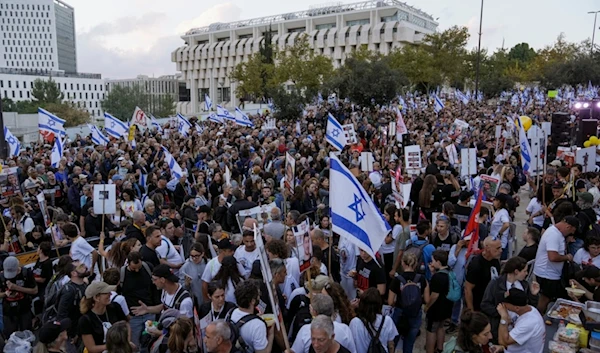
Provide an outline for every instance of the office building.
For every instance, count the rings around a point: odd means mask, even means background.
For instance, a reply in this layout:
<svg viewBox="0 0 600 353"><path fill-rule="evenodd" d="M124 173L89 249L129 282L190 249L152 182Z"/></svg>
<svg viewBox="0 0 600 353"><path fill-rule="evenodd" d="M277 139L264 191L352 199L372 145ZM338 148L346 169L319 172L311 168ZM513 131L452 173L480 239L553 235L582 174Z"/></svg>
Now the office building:
<svg viewBox="0 0 600 353"><path fill-rule="evenodd" d="M234 67L258 51L265 32L272 30L272 43L280 48L292 45L301 33L307 33L309 43L318 53L331 58L335 67L339 67L354 50L364 45L370 50L385 54L408 43L418 43L428 34L435 32L438 24L431 15L399 1L393 0L379 0L312 8L308 10L228 23L215 23L206 27L191 29L182 37L186 44L172 52L172 58L190 90L192 112L199 113L203 106L204 94L209 94L213 102L231 106L236 105L235 93L235 82L230 81L229 76Z"/></svg>
<svg viewBox="0 0 600 353"><path fill-rule="evenodd" d="M167 96L171 96L173 98L173 102L178 102L180 93L179 92L179 76L175 75L166 75L155 78L144 75L139 75L135 78L131 79L107 79L106 86L107 93L110 93L113 88L119 86L133 88L138 87L148 98L148 103L147 107L149 112L160 110L161 101Z"/></svg>

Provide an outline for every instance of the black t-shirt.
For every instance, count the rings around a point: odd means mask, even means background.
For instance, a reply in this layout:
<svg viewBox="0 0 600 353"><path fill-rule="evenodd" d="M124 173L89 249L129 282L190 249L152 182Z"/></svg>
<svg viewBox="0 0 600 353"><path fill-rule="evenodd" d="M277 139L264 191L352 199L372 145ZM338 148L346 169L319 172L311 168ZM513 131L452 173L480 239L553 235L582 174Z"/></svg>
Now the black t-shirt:
<svg viewBox="0 0 600 353"><path fill-rule="evenodd" d="M535 259L538 247L538 243L530 246L526 246L522 249L518 255L528 261Z"/></svg>
<svg viewBox="0 0 600 353"><path fill-rule="evenodd" d="M457 243L458 239L456 236L454 240L452 234L449 233L446 239L442 240L437 233L433 235L433 240L432 244L436 249L437 250L443 250L449 252L452 246L453 245Z"/></svg>
<svg viewBox="0 0 600 353"><path fill-rule="evenodd" d="M16 315L31 310L31 296L22 292L14 291L9 291L3 301L4 315ZM6 292L8 289L6 282L8 281L24 288L32 288L36 287L36 283L34 279L33 270L22 267L20 273L15 277L9 280L5 279L2 275L0 279L0 292Z"/></svg>
<svg viewBox="0 0 600 353"><path fill-rule="evenodd" d="M339 283L341 282L340 265L338 256L334 251L331 258L331 268L329 268L329 255L331 247L326 248L328 249L323 250L323 256L321 260L323 264L327 267L328 271L332 276L335 282Z"/></svg>
<svg viewBox="0 0 600 353"><path fill-rule="evenodd" d="M460 204L456 204L454 205L455 211L455 215L456 219L458 219L460 223L461 229L465 230L470 215L472 210L472 208L468 206L461 206Z"/></svg>
<svg viewBox="0 0 600 353"><path fill-rule="evenodd" d="M38 259L36 263L33 268L33 272L34 278L45 278L44 282L37 282L38 290L38 294L40 297L44 297L45 290L47 286L48 282L49 282L53 275L53 270L52 261L49 257L48 259L42 262Z"/></svg>
<svg viewBox="0 0 600 353"><path fill-rule="evenodd" d="M454 303L447 299L447 295L449 290L449 277L447 273L441 272L437 272L432 277L430 283L430 292L439 294L438 298L432 306L427 310L427 318L434 321L442 321L451 317Z"/></svg>
<svg viewBox="0 0 600 353"><path fill-rule="evenodd" d="M337 353L350 353L350 351L340 344L340 348L338 349ZM312 343L309 349L309 353L316 353L312 345Z"/></svg>
<svg viewBox="0 0 600 353"><path fill-rule="evenodd" d="M377 284L386 284L386 279L385 270L377 264L375 260L373 259L367 263L366 263L359 257L357 261L356 269L357 275L357 288L364 291L369 288L377 288Z"/></svg>
<svg viewBox="0 0 600 353"><path fill-rule="evenodd" d="M465 280L474 285L473 292L473 305L475 311L480 311L480 305L484 295L485 290L492 278L492 271L496 277L500 272L500 263L498 259L494 259L490 261L486 260L480 253L473 258L468 266Z"/></svg>
<svg viewBox="0 0 600 353"><path fill-rule="evenodd" d="M82 335L92 335L95 345L104 345L105 343L106 333L113 324L120 321L126 320L126 317L118 304L113 303L106 307L106 311L104 314L100 315L95 314L91 309L79 319L79 334Z"/></svg>
<svg viewBox="0 0 600 353"><path fill-rule="evenodd" d="M150 249L146 244L141 247L140 252L142 256L142 260L146 262L154 267L158 266L160 263L156 250Z"/></svg>
<svg viewBox="0 0 600 353"><path fill-rule="evenodd" d="M150 273L142 266L138 272L129 271L126 267L125 272L124 281L120 284L121 288L121 293L125 298L128 307L139 306L139 301L141 301L147 305L150 306L157 304L156 299L157 295L153 289L157 289L153 283L151 275L152 267L149 263Z"/></svg>
<svg viewBox="0 0 600 353"><path fill-rule="evenodd" d="M396 294L396 300L395 307L402 308L401 291L401 284L400 279L394 278L390 285L390 290ZM415 282L416 273L414 272L404 272L400 275L408 282ZM420 275L419 284L420 284L421 294L423 295L425 291L427 284L426 280L425 275Z"/></svg>

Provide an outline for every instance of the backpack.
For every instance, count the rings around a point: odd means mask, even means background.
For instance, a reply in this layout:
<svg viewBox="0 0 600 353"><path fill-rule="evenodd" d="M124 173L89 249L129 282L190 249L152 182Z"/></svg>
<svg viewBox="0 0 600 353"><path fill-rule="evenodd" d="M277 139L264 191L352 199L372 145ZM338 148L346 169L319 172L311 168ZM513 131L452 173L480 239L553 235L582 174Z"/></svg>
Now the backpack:
<svg viewBox="0 0 600 353"><path fill-rule="evenodd" d="M452 336L449 340L444 343L442 353L463 353L462 349L458 346L457 342L457 338L456 336Z"/></svg>
<svg viewBox="0 0 600 353"><path fill-rule="evenodd" d="M421 275L417 273L413 281L408 281L401 275L397 275L396 279L400 281L400 292L401 302L402 316L404 316L412 318L417 317L421 309L422 301L422 292L420 280L421 279Z"/></svg>
<svg viewBox="0 0 600 353"><path fill-rule="evenodd" d="M295 315L292 322L291 335L292 341L294 341L301 327L307 324L310 324L312 320L312 315L310 312L310 299L306 296L303 295L300 300L301 300L301 305Z"/></svg>
<svg viewBox="0 0 600 353"><path fill-rule="evenodd" d="M57 303L58 301L58 295L60 291L65 285L61 285L61 281L63 277L58 278L55 276L50 282L45 291L44 298L44 310L49 307Z"/></svg>
<svg viewBox="0 0 600 353"><path fill-rule="evenodd" d="M79 307L80 302L83 297L82 293L76 288L73 288L72 284L69 280L65 285L61 287L56 295L56 301L52 303L44 311L42 315L42 322L54 321L58 314L59 305L61 296L68 291L73 290L75 291L75 297L72 304L74 306Z"/></svg>
<svg viewBox="0 0 600 353"><path fill-rule="evenodd" d="M456 274L452 271L448 271L447 269L443 269L439 272L444 273L448 274L449 280L449 288L448 292L446 296L447 299L453 302L456 302L460 300L462 296L462 289L456 278Z"/></svg>
<svg viewBox="0 0 600 353"><path fill-rule="evenodd" d="M228 323L231 331L231 335L230 339L233 344L233 349L237 352L243 353L247 353L251 351L250 347L244 340L241 335L241 328L247 323L255 319L259 319L267 326L262 318L255 314L249 314L242 317L239 321L235 322L231 321L231 314L235 308L233 308L227 313L225 321Z"/></svg>
<svg viewBox="0 0 600 353"><path fill-rule="evenodd" d="M382 315L382 319L380 327L377 330L374 336L370 328L374 328L372 324L368 324L363 321L363 325L364 325L368 333L371 338L370 343L367 350L367 353L387 353L379 338L383 327L384 326L386 317Z"/></svg>
<svg viewBox="0 0 600 353"><path fill-rule="evenodd" d="M425 271L426 265L424 262L424 257L423 250L425 246L429 245L429 242L424 242L424 243L420 245L416 245L411 241L406 250L405 249L405 254L409 253L413 253L417 258L417 263L418 265L415 271L418 274L425 274Z"/></svg>
<svg viewBox="0 0 600 353"><path fill-rule="evenodd" d="M125 265L120 268L120 286L122 287L123 284L125 279L126 269L127 266ZM152 277L152 272L148 264L144 261L142 261L142 266L145 271Z"/></svg>

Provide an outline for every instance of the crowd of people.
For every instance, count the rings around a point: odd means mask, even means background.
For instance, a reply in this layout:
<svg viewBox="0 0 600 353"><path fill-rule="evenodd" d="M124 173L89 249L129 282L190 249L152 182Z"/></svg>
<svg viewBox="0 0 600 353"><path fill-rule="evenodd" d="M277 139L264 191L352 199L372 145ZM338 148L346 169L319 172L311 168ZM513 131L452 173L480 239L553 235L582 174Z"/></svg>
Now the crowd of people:
<svg viewBox="0 0 600 353"><path fill-rule="evenodd" d="M503 98L494 103L464 102L447 95L444 109L436 113L427 96L410 96L413 107L398 106L366 108L339 101L308 107L299 124L278 120L275 129L262 128L270 112L252 116L254 128L189 119L191 124L203 127L184 137L173 124L137 132L135 148L127 140L113 140L106 146L94 144L88 135L68 140L60 164L51 167L49 145L34 144L4 163L9 172L2 196L4 241L0 248L3 261L0 291L2 302L2 330L5 341L14 333L31 329L36 335L35 352L187 352L329 353L412 352L418 335L426 335L426 353L440 352L450 344L453 352L544 352L546 327L542 316L550 302L568 297L564 287L573 286L585 290L585 295L570 300L600 300L600 233L595 232L600 198L598 174L550 157L551 164L536 178L523 172L519 147L504 117L527 114L536 124L550 120L552 113L569 109L567 100L516 106ZM338 155L367 191L391 227L375 257L332 230L329 206L329 151L334 151L324 138L328 112L355 129L358 138ZM477 147L477 182L482 174L496 176L501 184L477 215L471 215L477 194L447 153L452 144L458 149ZM116 185L116 214L94 213L93 187L99 184ZM511 228L522 196L528 192L531 200L526 208L529 223L523 236L525 247L517 252L510 245L516 235ZM404 146L420 145L423 169L410 175L404 167ZM393 195L398 172L412 186L407 207L402 208ZM403 112L408 132L400 142L386 133L390 121L397 122L396 107ZM463 233L471 216L478 218L478 250L469 247L472 235ZM272 278L267 282L254 229L259 230ZM298 240L294 229L309 220L310 245ZM373 170L361 170L360 155L364 150L374 153ZM256 218L238 216L242 211L269 205L269 212ZM292 185L285 182L287 154L295 160ZM165 156L168 151L183 170L177 178ZM21 263L28 251L38 254L35 264ZM457 133L454 123L457 117L471 126ZM507 132L499 140L494 133L497 123ZM299 270L306 253L311 254L307 268Z"/></svg>

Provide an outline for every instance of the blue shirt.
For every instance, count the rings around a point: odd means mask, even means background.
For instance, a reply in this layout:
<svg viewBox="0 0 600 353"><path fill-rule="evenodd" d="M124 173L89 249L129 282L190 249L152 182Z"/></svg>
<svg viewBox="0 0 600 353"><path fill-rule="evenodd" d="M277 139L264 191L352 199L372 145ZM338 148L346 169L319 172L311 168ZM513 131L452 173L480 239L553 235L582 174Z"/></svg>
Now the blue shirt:
<svg viewBox="0 0 600 353"><path fill-rule="evenodd" d="M425 275L427 280L430 281L432 276L428 266L432 260L432 253L436 250L434 246L431 244L427 244L423 249L423 259L425 266ZM410 242L415 246L420 246L424 244L424 243L428 243L428 239L419 239Z"/></svg>

